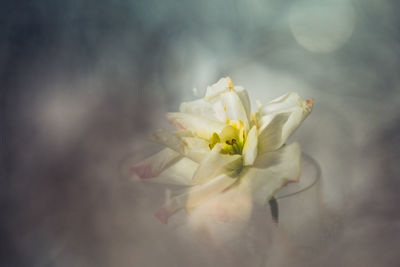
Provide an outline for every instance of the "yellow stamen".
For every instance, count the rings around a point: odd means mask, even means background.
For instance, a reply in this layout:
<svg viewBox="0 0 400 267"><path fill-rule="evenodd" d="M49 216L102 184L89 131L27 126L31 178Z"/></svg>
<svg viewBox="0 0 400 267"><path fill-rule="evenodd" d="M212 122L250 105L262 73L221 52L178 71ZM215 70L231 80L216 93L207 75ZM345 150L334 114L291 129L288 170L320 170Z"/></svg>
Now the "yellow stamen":
<svg viewBox="0 0 400 267"><path fill-rule="evenodd" d="M210 138L209 145L210 150L211 148L212 150L217 143L222 144L220 153L225 154L242 154L243 146L245 142L246 135L246 131L243 122L240 120L232 120L226 119L226 127L218 134L214 132Z"/></svg>
<svg viewBox="0 0 400 267"><path fill-rule="evenodd" d="M220 138L218 134L215 132L214 132L211 137L210 139L209 148L212 149L213 149L216 144L220 142Z"/></svg>

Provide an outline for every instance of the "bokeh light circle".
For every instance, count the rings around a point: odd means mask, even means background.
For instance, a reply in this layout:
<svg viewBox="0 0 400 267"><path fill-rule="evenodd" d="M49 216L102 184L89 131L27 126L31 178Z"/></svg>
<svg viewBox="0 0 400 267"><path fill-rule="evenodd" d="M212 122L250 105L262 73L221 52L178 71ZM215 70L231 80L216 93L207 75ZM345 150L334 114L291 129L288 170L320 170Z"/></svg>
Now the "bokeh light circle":
<svg viewBox="0 0 400 267"><path fill-rule="evenodd" d="M294 3L291 7L289 12L288 21L291 31L297 43L310 52L323 53L331 52L342 46L349 38L352 34L355 23L355 14L352 4L347 0L326 0L322 1L310 0L302 0Z"/></svg>

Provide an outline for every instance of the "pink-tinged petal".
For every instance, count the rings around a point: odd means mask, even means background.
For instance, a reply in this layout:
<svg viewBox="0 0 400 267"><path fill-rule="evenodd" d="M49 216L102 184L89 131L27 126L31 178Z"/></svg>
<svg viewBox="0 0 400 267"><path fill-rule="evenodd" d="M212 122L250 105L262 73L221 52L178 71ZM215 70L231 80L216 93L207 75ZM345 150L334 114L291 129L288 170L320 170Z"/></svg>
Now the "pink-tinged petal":
<svg viewBox="0 0 400 267"><path fill-rule="evenodd" d="M168 223L168 218L177 212L184 207L185 203L184 204L184 200L179 197L174 197L167 201L155 214L155 216L159 219L161 223L166 224Z"/></svg>
<svg viewBox="0 0 400 267"><path fill-rule="evenodd" d="M142 179L146 179L155 177L159 175L163 171L170 166L175 163L183 157L178 153L173 150L166 148L157 153L150 157L138 163L131 167L131 171L135 174Z"/></svg>
<svg viewBox="0 0 400 267"><path fill-rule="evenodd" d="M166 224L168 223L168 218L174 213L169 213L171 212L167 209L163 207L162 208L158 210L155 214L155 216L161 223Z"/></svg>
<svg viewBox="0 0 400 267"><path fill-rule="evenodd" d="M144 179L151 178L157 176L157 174L154 174L153 170L152 172L152 165L149 163L146 164L138 165L132 167L131 170L133 172L138 176L140 177L138 178Z"/></svg>

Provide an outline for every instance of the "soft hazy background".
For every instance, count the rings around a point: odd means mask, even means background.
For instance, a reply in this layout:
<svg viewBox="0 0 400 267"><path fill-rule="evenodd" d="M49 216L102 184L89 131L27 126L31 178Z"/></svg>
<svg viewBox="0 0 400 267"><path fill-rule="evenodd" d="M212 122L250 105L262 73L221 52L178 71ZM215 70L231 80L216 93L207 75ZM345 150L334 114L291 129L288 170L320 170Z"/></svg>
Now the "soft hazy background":
<svg viewBox="0 0 400 267"><path fill-rule="evenodd" d="M397 1L345 0L297 1L266 0L144 1L78 1L4 1L0 7L1 155L1 191L0 266L263 266L263 260L269 266L399 266L400 230L400 136L400 28ZM249 228L255 232L240 240L244 255L236 252L223 242L218 246L208 245L178 223L186 218L179 214L168 227L160 224L151 215L164 200L164 187L134 183L122 175L120 169L128 159L145 157L157 149L145 140L147 133L164 125L164 112L177 110L179 103L202 95L206 86L227 75L237 84L248 88L254 105L256 98L264 102L289 91L296 91L306 98L313 97L316 103L313 113L293 138L300 141L304 150L321 164L323 182L318 185L319 195L314 195L305 203L294 200L286 206L292 213L282 218L282 232L270 225L270 218L255 214ZM299 221L298 227L289 224Z"/></svg>

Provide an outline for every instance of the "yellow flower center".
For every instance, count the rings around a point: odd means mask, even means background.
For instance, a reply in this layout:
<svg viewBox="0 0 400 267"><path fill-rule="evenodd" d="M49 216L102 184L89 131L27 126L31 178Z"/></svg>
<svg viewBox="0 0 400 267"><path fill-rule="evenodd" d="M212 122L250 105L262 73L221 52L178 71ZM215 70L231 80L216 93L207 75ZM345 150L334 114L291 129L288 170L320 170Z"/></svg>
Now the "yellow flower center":
<svg viewBox="0 0 400 267"><path fill-rule="evenodd" d="M211 137L209 143L209 149L213 149L216 144L222 144L221 154L242 154L243 146L245 142L246 134L244 127L243 122L239 120L227 120L227 126L222 130L220 134L214 132Z"/></svg>

